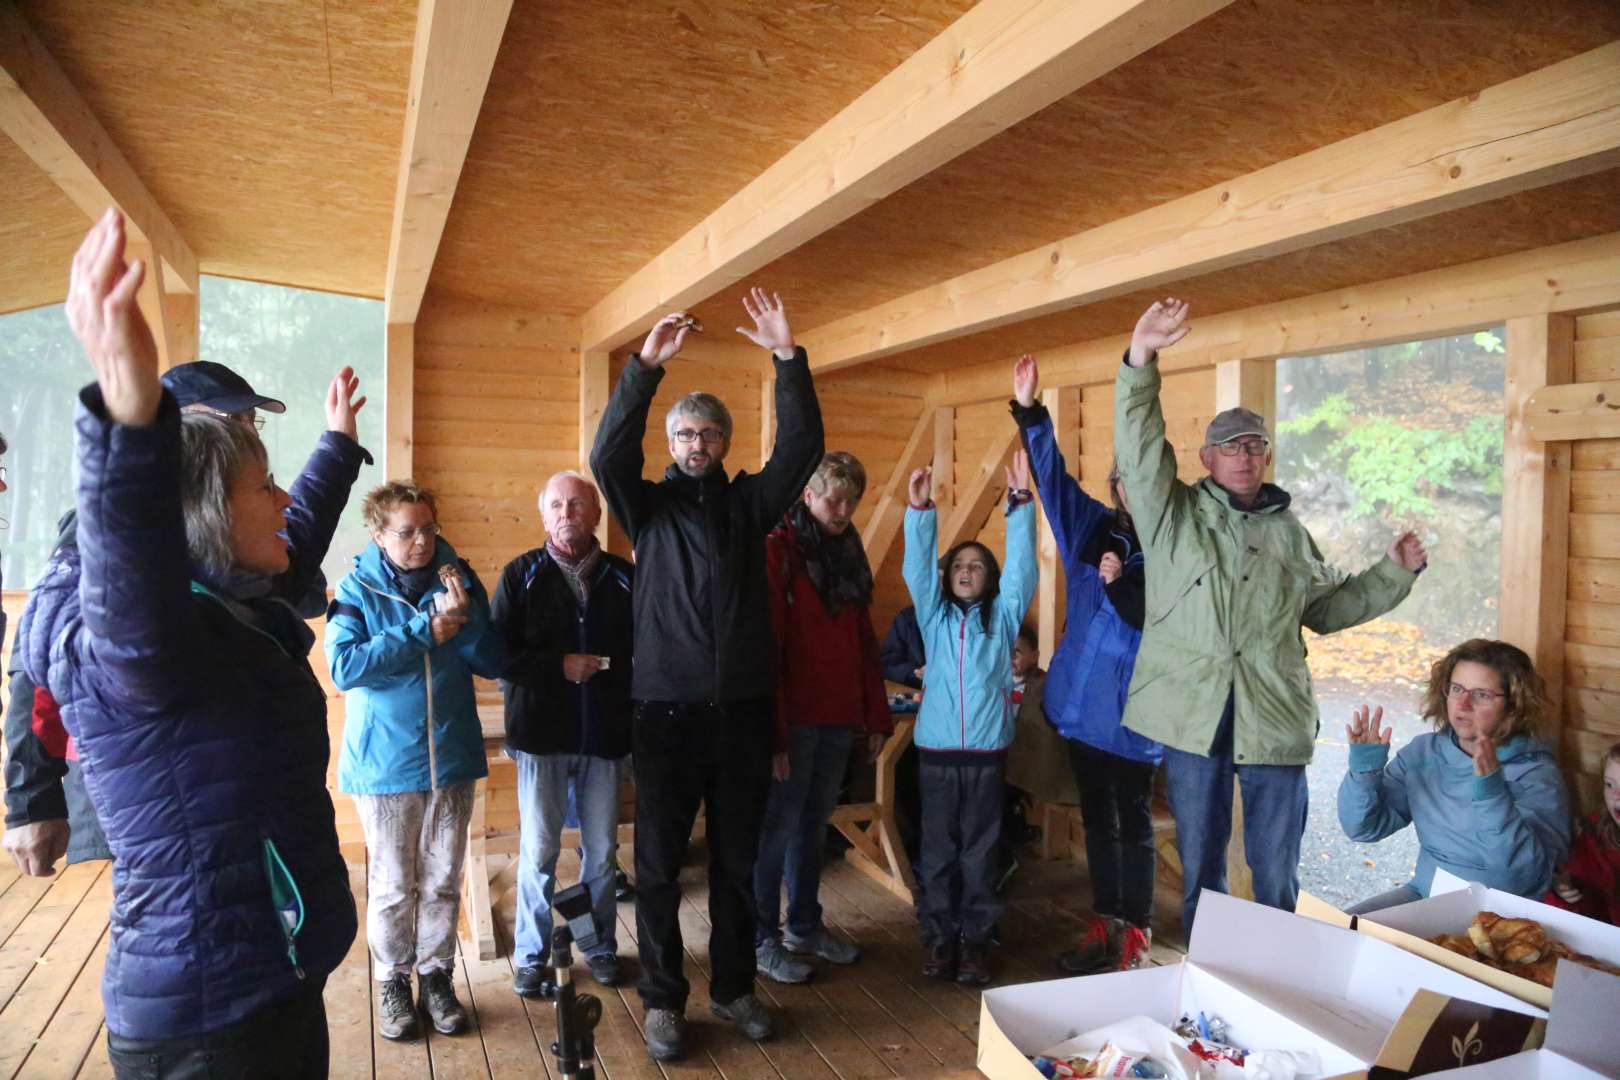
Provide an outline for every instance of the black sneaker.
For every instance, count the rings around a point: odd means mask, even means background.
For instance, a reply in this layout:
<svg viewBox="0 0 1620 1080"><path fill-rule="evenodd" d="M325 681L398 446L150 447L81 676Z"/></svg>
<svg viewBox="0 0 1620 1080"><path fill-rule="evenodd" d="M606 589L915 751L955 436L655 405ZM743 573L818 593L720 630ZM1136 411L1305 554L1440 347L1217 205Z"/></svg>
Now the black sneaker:
<svg viewBox="0 0 1620 1080"><path fill-rule="evenodd" d="M538 999L553 999L556 994L556 986L551 968L536 966L523 966L516 969L512 985L514 992L523 997Z"/></svg>
<svg viewBox="0 0 1620 1080"><path fill-rule="evenodd" d="M456 996L449 970L441 969L419 976L421 1004L426 1011L436 1031L445 1035L459 1034L467 1028L467 1016Z"/></svg>
<svg viewBox="0 0 1620 1080"><path fill-rule="evenodd" d="M711 1010L718 1018L732 1022L737 1030L750 1040L758 1041L770 1038L774 1027L772 1019L765 1007L753 993L747 993L728 1003L711 1002Z"/></svg>
<svg viewBox="0 0 1620 1080"><path fill-rule="evenodd" d="M685 1020L681 1013L671 1009L649 1008L645 1014L643 1030L645 1044L648 1055L653 1061L669 1061L680 1057L684 1050Z"/></svg>
<svg viewBox="0 0 1620 1080"><path fill-rule="evenodd" d="M636 894L635 888L630 882L625 872L622 868L615 867L614 878L615 900L619 902L626 902L634 899Z"/></svg>
<svg viewBox="0 0 1620 1080"><path fill-rule="evenodd" d="M409 977L403 974L396 974L378 986L378 1033L389 1040L405 1040L415 1038L419 1033L418 1020L413 999Z"/></svg>
<svg viewBox="0 0 1620 1080"><path fill-rule="evenodd" d="M622 980L622 973L620 959L616 954L606 953L587 958L587 964L595 981L604 988L618 985Z"/></svg>

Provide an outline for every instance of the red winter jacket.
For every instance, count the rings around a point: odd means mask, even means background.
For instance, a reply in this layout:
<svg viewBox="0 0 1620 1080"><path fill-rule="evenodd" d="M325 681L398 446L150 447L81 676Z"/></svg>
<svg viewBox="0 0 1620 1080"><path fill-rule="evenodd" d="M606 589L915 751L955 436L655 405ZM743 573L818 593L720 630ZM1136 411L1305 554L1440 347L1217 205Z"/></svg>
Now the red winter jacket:
<svg viewBox="0 0 1620 1080"><path fill-rule="evenodd" d="M790 524L783 522L765 540L773 631L777 645L777 750L787 749L789 725L849 726L865 732L887 734L893 729L879 656L879 649L868 606L845 605L836 618L830 615L808 576L804 557Z"/></svg>
<svg viewBox="0 0 1620 1080"><path fill-rule="evenodd" d="M1583 895L1579 903L1571 904L1564 901L1551 889L1543 899L1546 903L1615 925L1620 925L1620 849L1610 845L1599 832L1601 816L1608 811L1601 808L1577 823L1576 836L1564 869L1574 885Z"/></svg>

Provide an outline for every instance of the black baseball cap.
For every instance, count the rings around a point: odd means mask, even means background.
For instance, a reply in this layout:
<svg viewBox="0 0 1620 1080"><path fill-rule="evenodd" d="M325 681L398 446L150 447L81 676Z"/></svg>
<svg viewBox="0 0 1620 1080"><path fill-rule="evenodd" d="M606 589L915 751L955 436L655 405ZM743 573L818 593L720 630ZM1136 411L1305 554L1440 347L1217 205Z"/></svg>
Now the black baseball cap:
<svg viewBox="0 0 1620 1080"><path fill-rule="evenodd" d="M175 366L162 374L161 382L174 396L181 407L200 404L223 413L241 413L252 409L279 414L286 412L282 401L257 394L244 378L223 364L210 361L196 361Z"/></svg>

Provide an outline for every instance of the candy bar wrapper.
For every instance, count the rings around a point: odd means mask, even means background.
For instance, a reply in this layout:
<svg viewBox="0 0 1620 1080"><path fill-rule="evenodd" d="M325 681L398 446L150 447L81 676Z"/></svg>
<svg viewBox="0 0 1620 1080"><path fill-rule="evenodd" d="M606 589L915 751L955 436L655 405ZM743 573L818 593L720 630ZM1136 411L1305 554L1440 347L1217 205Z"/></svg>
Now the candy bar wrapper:
<svg viewBox="0 0 1620 1080"><path fill-rule="evenodd" d="M598 656L597 658L599 662L599 670L609 670L611 658L605 655L603 656Z"/></svg>
<svg viewBox="0 0 1620 1080"><path fill-rule="evenodd" d="M1542 1047L1547 1021L1505 1009L1489 1007L1426 990L1419 990L1393 1029L1368 1075L1369 1080L1400 1080L1489 1061Z"/></svg>

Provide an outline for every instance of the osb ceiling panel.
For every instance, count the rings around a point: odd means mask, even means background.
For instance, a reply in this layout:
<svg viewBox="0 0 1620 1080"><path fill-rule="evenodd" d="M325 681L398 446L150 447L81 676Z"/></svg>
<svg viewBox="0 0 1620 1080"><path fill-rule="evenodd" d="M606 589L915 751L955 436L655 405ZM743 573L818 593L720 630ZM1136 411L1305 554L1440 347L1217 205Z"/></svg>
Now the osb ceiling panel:
<svg viewBox="0 0 1620 1080"><path fill-rule="evenodd" d="M1367 0L1240 0L812 241L748 279L781 291L798 325L815 325L1204 188L1549 65L1620 37L1620 4L1610 0L1564 0L1553 5L1488 0L1428 0L1420 4ZM737 310L741 285L697 308L723 325Z"/></svg>
<svg viewBox="0 0 1620 1080"><path fill-rule="evenodd" d="M71 258L90 221L10 139L0 134L0 239L0 313L19 310L62 301L66 293Z"/></svg>
<svg viewBox="0 0 1620 1080"><path fill-rule="evenodd" d="M1606 172L1251 264L1189 279L1151 291L1143 291L883 359L881 364L930 373L987 361L1011 360L1019 354L1128 332L1151 300L1168 294L1191 300L1194 317L1221 313L1620 231L1620 169Z"/></svg>
<svg viewBox="0 0 1620 1080"><path fill-rule="evenodd" d="M432 276L431 289L461 296L494 298L548 312L577 315L589 307L971 7L971 0L707 0L604 4L597 0L550 0L514 5Z"/></svg>
<svg viewBox="0 0 1620 1080"><path fill-rule="evenodd" d="M23 0L24 13L153 195L194 250L205 272L373 296L383 290L417 5L413 0L214 0L143 0L139 3L108 3L104 0Z"/></svg>

